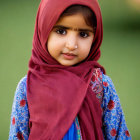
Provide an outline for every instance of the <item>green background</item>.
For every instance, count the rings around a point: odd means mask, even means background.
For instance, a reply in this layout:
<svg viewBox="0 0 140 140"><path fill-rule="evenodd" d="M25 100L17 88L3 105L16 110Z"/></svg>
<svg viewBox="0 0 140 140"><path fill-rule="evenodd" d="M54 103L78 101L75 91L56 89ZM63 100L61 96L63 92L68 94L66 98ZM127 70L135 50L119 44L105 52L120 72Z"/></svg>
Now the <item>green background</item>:
<svg viewBox="0 0 140 140"><path fill-rule="evenodd" d="M125 116L127 125L134 140L140 140L140 101L140 78L139 74L140 70L140 12L128 5L126 0L99 0L102 12L104 28L104 37L101 49L102 52L100 62L106 69L107 75L109 75L113 81L121 101L121 103ZM32 41L34 30L34 26L36 14L39 2L39 0L8 0L4 1L0 0L0 140L4 140L8 139L9 128L10 122L10 117L12 105L14 94L17 84L21 78L25 76L27 72L28 68L28 61L31 55Z"/></svg>

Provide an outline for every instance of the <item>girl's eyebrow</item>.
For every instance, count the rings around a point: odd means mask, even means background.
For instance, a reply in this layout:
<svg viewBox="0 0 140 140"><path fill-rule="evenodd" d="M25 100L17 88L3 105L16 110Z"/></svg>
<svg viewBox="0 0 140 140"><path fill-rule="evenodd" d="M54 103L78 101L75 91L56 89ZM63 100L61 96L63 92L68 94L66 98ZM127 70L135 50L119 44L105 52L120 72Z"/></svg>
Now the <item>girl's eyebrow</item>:
<svg viewBox="0 0 140 140"><path fill-rule="evenodd" d="M66 27L67 26L60 25L56 25L52 28L57 28L64 29L68 30L66 29L71 30L85 32L92 32L93 34L94 31L90 29L86 29L82 28L84 29L78 28Z"/></svg>

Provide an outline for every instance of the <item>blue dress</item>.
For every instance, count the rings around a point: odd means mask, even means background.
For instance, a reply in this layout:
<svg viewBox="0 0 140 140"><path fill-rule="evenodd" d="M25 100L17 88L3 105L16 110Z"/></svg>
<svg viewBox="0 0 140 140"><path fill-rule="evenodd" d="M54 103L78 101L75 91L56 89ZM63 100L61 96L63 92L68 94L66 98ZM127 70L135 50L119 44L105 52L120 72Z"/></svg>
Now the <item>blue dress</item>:
<svg viewBox="0 0 140 140"><path fill-rule="evenodd" d="M96 69L91 80L90 84L94 93L99 100L100 103L103 111L102 122L103 120L103 127L102 129L104 137L105 140L131 140L131 137L129 132L127 128L123 112L121 107L119 98L117 94L113 84L111 80L108 76L103 74L100 70L101 69ZM17 87L12 108L11 119L10 129L9 136L9 140L28 140L29 134L30 133L29 126L29 114L27 100L27 86L26 84L27 76L23 77L25 78L22 78ZM82 140L82 136L79 124L78 119L76 116L75 120L64 137L63 140Z"/></svg>

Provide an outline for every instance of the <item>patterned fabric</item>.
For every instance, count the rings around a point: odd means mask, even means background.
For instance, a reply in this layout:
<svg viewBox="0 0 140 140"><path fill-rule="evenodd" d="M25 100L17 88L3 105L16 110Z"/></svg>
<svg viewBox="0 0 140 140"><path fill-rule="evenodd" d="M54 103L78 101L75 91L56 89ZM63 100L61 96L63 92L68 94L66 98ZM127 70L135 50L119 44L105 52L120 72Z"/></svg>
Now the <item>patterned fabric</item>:
<svg viewBox="0 0 140 140"><path fill-rule="evenodd" d="M120 102L118 95L117 95L113 84L110 78L102 73L100 69L96 69L93 74L92 79L90 85L92 89L96 94L97 99L98 98L102 108L103 112L103 129L104 139L107 140L131 140L131 137L126 125L124 115L121 107ZM28 140L29 132L30 134L29 125L29 116L27 100L26 95L27 94L26 87L26 83L27 77L24 77L19 83L16 90L13 104L12 109L11 120L9 136L9 140ZM82 140L82 137L78 120L77 116L74 122L69 130L65 136L63 140L71 140L72 137L77 140ZM76 133L77 137L74 137Z"/></svg>
<svg viewBox="0 0 140 140"><path fill-rule="evenodd" d="M113 84L111 79L107 76L103 75L103 89L104 95L102 104L103 112L103 130L105 139L110 140L131 140L130 134L126 125L124 115L121 106L120 101Z"/></svg>
<svg viewBox="0 0 140 140"><path fill-rule="evenodd" d="M26 81L27 77L24 77L19 83L16 90L13 104L12 109L11 120L10 131L9 140L22 140L24 138L26 140L28 140L29 132L29 115L27 102L26 93Z"/></svg>
<svg viewBox="0 0 140 140"><path fill-rule="evenodd" d="M90 85L93 91L96 95L96 96L99 100L100 104L102 104L103 95L103 91L102 78L102 73L100 69L98 68L94 70Z"/></svg>
<svg viewBox="0 0 140 140"><path fill-rule="evenodd" d="M76 116L75 122L77 131L77 140L82 140L82 137L79 124L78 119Z"/></svg>

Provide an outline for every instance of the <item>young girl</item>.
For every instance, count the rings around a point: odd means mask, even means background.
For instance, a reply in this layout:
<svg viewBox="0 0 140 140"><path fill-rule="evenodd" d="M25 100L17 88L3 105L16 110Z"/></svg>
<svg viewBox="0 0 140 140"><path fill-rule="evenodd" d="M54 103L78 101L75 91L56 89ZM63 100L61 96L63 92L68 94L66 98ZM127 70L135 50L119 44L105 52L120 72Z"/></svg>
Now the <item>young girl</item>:
<svg viewBox="0 0 140 140"><path fill-rule="evenodd" d="M100 56L100 47L103 36L102 19L100 9L97 0L42 0L39 7L36 19L35 31L33 41L32 55L29 64L29 69L28 73L19 83L16 91L12 110L9 140L23 139L28 140L83 140L114 140L112 139L124 140L131 139L129 132L126 125L120 102L110 78L105 75L105 70L97 61Z"/></svg>

